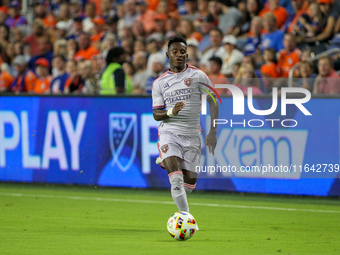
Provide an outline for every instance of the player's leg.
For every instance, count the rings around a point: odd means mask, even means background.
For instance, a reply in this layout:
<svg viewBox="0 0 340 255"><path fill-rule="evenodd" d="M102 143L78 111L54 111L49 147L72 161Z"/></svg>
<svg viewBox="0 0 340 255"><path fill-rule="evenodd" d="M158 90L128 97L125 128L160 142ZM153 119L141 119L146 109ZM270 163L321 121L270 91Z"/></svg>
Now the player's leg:
<svg viewBox="0 0 340 255"><path fill-rule="evenodd" d="M179 211L185 211L189 212L188 202L187 199L186 192L184 188L184 179L182 169L182 159L179 157L175 156L171 156L164 159L163 159L162 163L167 171L168 173L169 179L171 186L171 194L174 201L177 206Z"/></svg>
<svg viewBox="0 0 340 255"><path fill-rule="evenodd" d="M184 188L187 194L189 194L194 190L196 185L197 179L198 174L194 172L188 170L184 170L183 168L182 173L183 171L184 183Z"/></svg>
<svg viewBox="0 0 340 255"><path fill-rule="evenodd" d="M188 145L184 147L183 160L182 167L183 165L184 186L186 193L189 194L195 189L198 174L197 174L196 170L200 163L201 155L201 142L200 137L201 136L197 135L195 136L191 136L187 138L187 141L189 141L189 144L185 144Z"/></svg>

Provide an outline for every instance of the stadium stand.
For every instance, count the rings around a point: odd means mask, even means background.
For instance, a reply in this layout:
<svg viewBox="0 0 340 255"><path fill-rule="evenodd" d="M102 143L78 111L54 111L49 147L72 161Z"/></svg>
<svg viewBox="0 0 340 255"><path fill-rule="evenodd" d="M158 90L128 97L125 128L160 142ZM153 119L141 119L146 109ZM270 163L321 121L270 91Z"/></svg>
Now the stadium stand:
<svg viewBox="0 0 340 255"><path fill-rule="evenodd" d="M298 86L294 79L304 78L299 70L301 60L307 60L314 63L315 75L318 75L317 60L324 55L329 56L332 71L340 72L340 1L328 0L289 1L269 0L159 0L130 0L126 1L102 0L24 0L20 1L0 0L0 65L1 93L33 93L56 94L72 93L81 94L100 94L100 79L106 68L108 50L116 46L124 48L126 64L121 67L134 84L133 94L150 94L150 83L169 67L168 60L160 57L165 55L167 42L172 35L180 34L190 41L189 62L202 69L210 76L216 75L209 66L211 57L218 57L222 60L221 79L232 81L241 76L237 71L243 71L250 67L242 65L242 58L249 56L254 59L254 77L262 80L258 88L265 94L272 91L265 78L288 78L287 82L281 82L280 86ZM48 74L43 75L49 81L45 88L44 79L36 79L35 83L28 86L24 84L28 77L39 77L35 66L42 66L48 69ZM272 60L264 59L264 50L273 48L275 52ZM138 78L143 73L143 85ZM154 57L160 65L156 69ZM142 58L143 64L133 58ZM77 89L69 90L70 84ZM331 95L338 90L330 90Z"/></svg>

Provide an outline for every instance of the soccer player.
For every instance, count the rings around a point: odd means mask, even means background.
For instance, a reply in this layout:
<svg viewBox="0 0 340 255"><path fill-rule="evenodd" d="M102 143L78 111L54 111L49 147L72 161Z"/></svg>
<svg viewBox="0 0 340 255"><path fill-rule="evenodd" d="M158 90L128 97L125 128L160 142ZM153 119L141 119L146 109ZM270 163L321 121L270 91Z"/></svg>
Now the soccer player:
<svg viewBox="0 0 340 255"><path fill-rule="evenodd" d="M185 64L188 57L186 40L181 37L177 36L169 39L166 55L169 59L170 65L170 69L154 81L152 90L153 110L153 116L156 121L162 121L159 127L159 139L158 146L160 157L162 161L161 165L167 170L171 186L171 192L173 199L179 210L189 212L189 208L187 198L187 194L191 193L196 186L197 176L195 169L200 163L201 152L200 129L200 121L201 97L205 92L213 90L211 82L204 72L195 67ZM211 120L211 126L210 131L206 138L206 143L211 154L214 155L214 150L217 142L216 129L213 125L213 120L218 118L218 107L213 98L206 96L210 106Z"/></svg>

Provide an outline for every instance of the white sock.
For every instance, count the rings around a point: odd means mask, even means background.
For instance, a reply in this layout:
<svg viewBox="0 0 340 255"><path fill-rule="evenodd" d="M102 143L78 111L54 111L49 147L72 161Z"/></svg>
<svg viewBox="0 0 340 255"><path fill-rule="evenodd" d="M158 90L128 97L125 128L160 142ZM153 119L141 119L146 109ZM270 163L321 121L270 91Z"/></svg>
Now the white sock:
<svg viewBox="0 0 340 255"><path fill-rule="evenodd" d="M184 211L189 212L189 210L187 198L185 190L183 184L184 183L183 179L183 175L182 171L176 171L169 174L169 178L171 186L171 194L174 201L177 206L179 211Z"/></svg>
<svg viewBox="0 0 340 255"><path fill-rule="evenodd" d="M196 184L192 184L194 185L190 184L184 183L184 185L183 185L186 192L186 194L188 194L192 193L192 192L195 188Z"/></svg>

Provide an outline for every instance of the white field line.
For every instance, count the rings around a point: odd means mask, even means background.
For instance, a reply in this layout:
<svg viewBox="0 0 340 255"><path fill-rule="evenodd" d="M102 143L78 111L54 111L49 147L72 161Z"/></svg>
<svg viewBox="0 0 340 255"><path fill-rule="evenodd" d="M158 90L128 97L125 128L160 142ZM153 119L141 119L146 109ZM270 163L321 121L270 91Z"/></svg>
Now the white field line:
<svg viewBox="0 0 340 255"><path fill-rule="evenodd" d="M64 199L73 200L97 201L118 202L140 203L151 204L174 204L174 202L168 201L161 201L145 200L123 199L110 198L92 197L68 196L53 195L41 194L34 194L12 193L1 193L0 191L0 196L17 197L23 197L46 198ZM326 210L305 209L291 208L270 207L262 206L256 206L238 205L218 204L194 203L190 202L189 205L199 206L212 207L236 208L247 209L273 210L283 211L304 212L332 213L340 213L340 211Z"/></svg>

